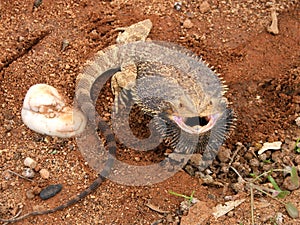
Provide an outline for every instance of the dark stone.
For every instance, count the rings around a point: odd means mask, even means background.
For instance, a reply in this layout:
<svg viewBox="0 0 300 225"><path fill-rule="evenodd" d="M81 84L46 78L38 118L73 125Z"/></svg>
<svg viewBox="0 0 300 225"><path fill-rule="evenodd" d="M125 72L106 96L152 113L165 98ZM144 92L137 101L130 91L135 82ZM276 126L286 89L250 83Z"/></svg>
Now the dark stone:
<svg viewBox="0 0 300 225"><path fill-rule="evenodd" d="M58 184L54 185L50 185L42 190L40 193L40 198L44 200L48 199L54 196L59 193L62 189L62 185L61 184Z"/></svg>

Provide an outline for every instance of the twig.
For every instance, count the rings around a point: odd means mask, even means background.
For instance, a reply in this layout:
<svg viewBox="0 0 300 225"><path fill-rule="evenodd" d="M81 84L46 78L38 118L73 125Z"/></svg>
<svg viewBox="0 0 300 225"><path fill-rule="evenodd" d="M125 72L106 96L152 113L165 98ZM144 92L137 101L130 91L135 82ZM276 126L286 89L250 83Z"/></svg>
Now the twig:
<svg viewBox="0 0 300 225"><path fill-rule="evenodd" d="M17 219L15 218L19 217L22 211L22 210L20 207L19 210L16 215L9 219L10 220ZM6 225L10 223L8 222L4 222L4 224L2 225Z"/></svg>
<svg viewBox="0 0 300 225"><path fill-rule="evenodd" d="M5 170L15 175L24 179L28 181L35 182L33 180L25 177L15 172L10 170Z"/></svg>
<svg viewBox="0 0 300 225"><path fill-rule="evenodd" d="M242 178L242 181L246 182L244 179L234 167L230 166L229 168L230 168L238 175L241 180Z"/></svg>
<svg viewBox="0 0 300 225"><path fill-rule="evenodd" d="M242 148L237 148L234 152L229 163L228 162L228 166L229 168L232 164L236 156L240 150Z"/></svg>
<svg viewBox="0 0 300 225"><path fill-rule="evenodd" d="M253 187L264 194L265 194L271 198L285 205L286 204L282 201L276 198L275 198L270 194L264 190L263 189L263 188L257 185L252 184Z"/></svg>
<svg viewBox="0 0 300 225"><path fill-rule="evenodd" d="M288 170L284 169L273 169L269 171L267 171L254 178L254 181L258 180L259 178L264 176L267 175L271 174L273 172L290 172Z"/></svg>
<svg viewBox="0 0 300 225"><path fill-rule="evenodd" d="M254 184L250 183L250 197L251 195L250 199L251 203L250 201L251 209L251 219L252 225L256 224L255 223L254 218L254 198L253 189L253 185Z"/></svg>
<svg viewBox="0 0 300 225"><path fill-rule="evenodd" d="M150 203L148 203L144 205L148 206L147 207L154 211L162 214L166 214L170 213L170 211L166 211L159 209L160 208Z"/></svg>

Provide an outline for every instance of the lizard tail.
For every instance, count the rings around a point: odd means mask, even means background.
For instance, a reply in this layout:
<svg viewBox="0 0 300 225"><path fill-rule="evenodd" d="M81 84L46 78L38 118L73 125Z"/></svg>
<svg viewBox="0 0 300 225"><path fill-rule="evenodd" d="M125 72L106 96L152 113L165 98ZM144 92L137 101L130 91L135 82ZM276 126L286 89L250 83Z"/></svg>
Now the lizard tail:
<svg viewBox="0 0 300 225"><path fill-rule="evenodd" d="M109 174L113 166L115 158L116 150L116 143L113 135L109 127L104 121L100 120L99 122L98 120L98 129L102 131L105 138L107 146L109 152L107 161L104 168L98 176L91 185L76 196L65 203L56 207L55 208L41 211L34 211L18 217L10 219L1 219L0 217L0 221L6 223L11 223L16 222L22 220L31 216L43 215L53 213L62 210L71 206L79 202L79 201L87 196L98 188L106 178Z"/></svg>
<svg viewBox="0 0 300 225"><path fill-rule="evenodd" d="M71 199L67 202L66 203L56 207L52 209L40 211L34 211L21 216L16 218L8 219L0 219L0 221L7 223L11 223L16 222L22 220L31 216L43 215L53 213L64 209L70 206L75 204L95 190L96 190L105 179L105 178L100 175L99 175L97 179L85 190L83 191L75 197Z"/></svg>

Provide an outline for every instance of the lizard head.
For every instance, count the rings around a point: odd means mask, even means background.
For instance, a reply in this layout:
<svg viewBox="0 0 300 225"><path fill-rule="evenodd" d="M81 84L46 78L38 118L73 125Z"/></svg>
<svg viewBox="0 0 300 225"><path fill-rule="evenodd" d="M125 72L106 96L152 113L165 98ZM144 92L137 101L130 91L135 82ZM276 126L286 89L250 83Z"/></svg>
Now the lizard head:
<svg viewBox="0 0 300 225"><path fill-rule="evenodd" d="M187 101L180 101L180 104L176 101L171 101L165 104L169 106L163 113L159 113L155 120L156 127L162 135L164 137L168 140L173 147L184 151L198 153L203 153L203 152L211 139L216 143L222 143L231 127L234 116L232 110L227 107L227 102L225 98L220 98L215 100L215 102L213 97L202 110L200 110L203 106L194 107Z"/></svg>
<svg viewBox="0 0 300 225"><path fill-rule="evenodd" d="M197 134L199 135L208 131L212 129L212 128L220 117L223 112L226 108L226 102L225 98L219 98L215 102L214 98L208 98L211 100L206 101L207 98L203 97L201 102L193 100L186 95L183 95L178 98L172 99L169 103L170 107L166 111L169 119L175 123L179 128L188 133L193 134ZM192 98L195 99L200 99L198 98Z"/></svg>
<svg viewBox="0 0 300 225"><path fill-rule="evenodd" d="M232 117L232 113L227 107L227 99L223 97L224 89L218 77L208 68L204 66L199 66L198 61L194 64L194 68L192 63L188 69L181 69L174 66L155 63L140 63L137 68L139 74L133 91L136 102L142 107L144 111L155 117L155 123L157 128L164 137L174 144L179 143L179 148L184 149L192 149L195 147L201 151L204 147L210 132L214 133L213 138L223 140L222 134L225 134L229 128ZM204 74L202 77L198 74Z"/></svg>

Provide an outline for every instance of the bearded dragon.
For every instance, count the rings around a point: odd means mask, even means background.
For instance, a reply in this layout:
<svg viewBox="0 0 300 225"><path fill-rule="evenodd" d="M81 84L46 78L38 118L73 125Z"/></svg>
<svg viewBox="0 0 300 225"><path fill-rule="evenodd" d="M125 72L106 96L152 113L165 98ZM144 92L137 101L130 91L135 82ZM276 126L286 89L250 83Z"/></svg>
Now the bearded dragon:
<svg viewBox="0 0 300 225"><path fill-rule="evenodd" d="M232 120L232 112L228 107L227 100L223 95L226 91L220 79L200 58L177 46L168 44L143 41L139 41L119 45L115 45L97 53L93 61L88 61L85 69L78 77L78 84L76 90L76 105L87 117L88 123L86 131L82 134L86 143L95 142L95 154L104 152L104 145L97 136L96 130L98 126L104 137L108 151L107 160L99 167L89 152L84 152L85 157L90 157L90 165L97 169L99 176L88 188L69 201L53 209L32 212L14 219L0 219L4 222L15 222L30 216L52 213L70 206L76 203L93 191L97 189L106 177L108 177L114 165L116 148L114 135L106 123L95 115L95 104L99 90L95 87L103 86L107 80L117 73L117 77L112 78L112 88L116 98L120 100L116 106L117 109L129 99L139 105L145 113L153 116L155 129L173 147L175 153L182 154L203 153L202 159L198 170L203 171L214 159L220 146L224 141L230 128ZM126 73L131 72L131 77L126 81Z"/></svg>

